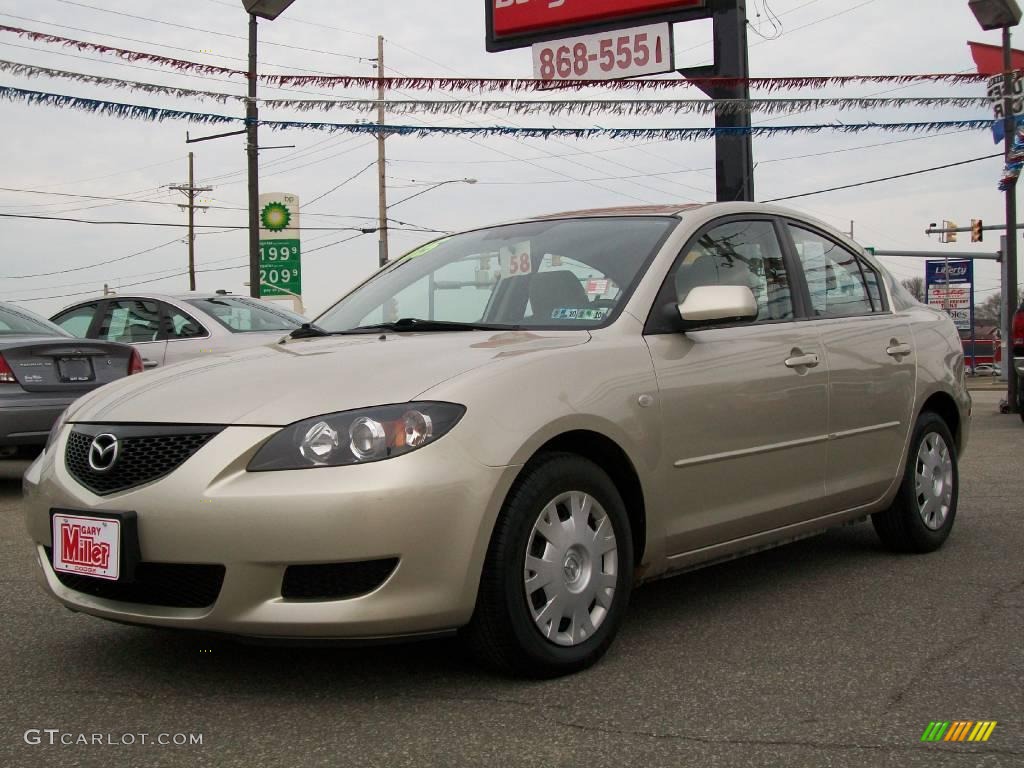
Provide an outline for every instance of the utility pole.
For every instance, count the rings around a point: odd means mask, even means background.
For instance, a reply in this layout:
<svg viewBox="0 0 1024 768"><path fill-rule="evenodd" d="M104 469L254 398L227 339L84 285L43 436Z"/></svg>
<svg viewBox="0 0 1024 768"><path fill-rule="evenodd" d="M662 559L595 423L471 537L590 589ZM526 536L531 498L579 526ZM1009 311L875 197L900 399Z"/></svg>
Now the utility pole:
<svg viewBox="0 0 1024 768"><path fill-rule="evenodd" d="M378 51L377 62L378 84L378 107L377 116L378 128L377 132L378 154L379 217L379 266L384 267L389 260L388 223L387 214L386 159L385 145L386 135L383 127L385 123L384 44L384 39L383 35L378 35Z"/></svg>
<svg viewBox="0 0 1024 768"><path fill-rule="evenodd" d="M1015 235L1016 225L1016 180L1008 185L1005 196L1006 218L1006 237L1004 265L1005 277L1003 304L1006 308L1006 319L1003 324L1004 342L1007 346L1007 401L1010 414L1017 412L1019 383L1013 359L1012 319L1017 303L1017 244ZM1002 31L1004 81L1003 85L1004 147L1008 163L1010 158L1017 131L1013 100L1014 69L1013 71L1010 25L1006 25Z"/></svg>
<svg viewBox="0 0 1024 768"><path fill-rule="evenodd" d="M196 195L201 192L207 192L212 191L212 187L196 187L194 180L194 153L188 152L188 185L171 186L170 189L184 193L188 199L188 203L179 207L188 211L188 254L190 291L196 291L195 264L195 223L194 219L196 206ZM206 206L199 206L202 210L206 210Z"/></svg>
<svg viewBox="0 0 1024 768"><path fill-rule="evenodd" d="M258 122L259 118L257 98L257 44L258 38L257 15L250 13L249 20L248 93L246 115L248 178L249 270L250 295L254 298L260 298L260 277L259 228L260 223L259 198Z"/></svg>

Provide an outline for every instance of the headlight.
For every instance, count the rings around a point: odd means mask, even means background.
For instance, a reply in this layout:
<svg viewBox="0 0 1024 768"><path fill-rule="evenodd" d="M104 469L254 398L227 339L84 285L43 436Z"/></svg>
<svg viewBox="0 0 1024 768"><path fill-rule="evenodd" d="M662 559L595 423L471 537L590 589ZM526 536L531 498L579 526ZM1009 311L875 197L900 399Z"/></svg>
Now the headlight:
<svg viewBox="0 0 1024 768"><path fill-rule="evenodd" d="M62 412L53 425L48 435L43 451L44 453L50 449L66 422L70 408L70 406Z"/></svg>
<svg viewBox="0 0 1024 768"><path fill-rule="evenodd" d="M384 460L408 453L437 440L451 430L465 413L465 407L456 404L439 402L421 402L382 406L315 417L285 427L265 443L248 465L248 471L270 471L350 465Z"/></svg>

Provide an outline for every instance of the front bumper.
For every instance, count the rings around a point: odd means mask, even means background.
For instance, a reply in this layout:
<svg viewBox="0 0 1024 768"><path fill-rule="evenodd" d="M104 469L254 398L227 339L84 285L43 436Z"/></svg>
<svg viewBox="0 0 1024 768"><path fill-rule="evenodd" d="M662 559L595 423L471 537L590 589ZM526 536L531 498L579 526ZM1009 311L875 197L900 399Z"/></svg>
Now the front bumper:
<svg viewBox="0 0 1024 768"><path fill-rule="evenodd" d="M262 637L303 638L372 638L434 632L461 626L471 618L490 532L518 467L484 467L465 450L454 433L421 450L394 459L358 466L249 474L244 469L257 449L277 429L261 427L228 427L171 474L148 485L103 497L95 495L72 478L63 463L67 426L54 446L34 463L24 478L27 528L37 546L40 580L47 592L72 609L116 621ZM143 562L222 565L227 569L218 597L208 608L175 608L110 600L69 589L58 579L42 547L51 545L50 510L55 508L86 511L136 511L141 558ZM350 599L298 600L281 597L282 580L287 566L372 560L398 557L399 564L385 582L371 593Z"/></svg>

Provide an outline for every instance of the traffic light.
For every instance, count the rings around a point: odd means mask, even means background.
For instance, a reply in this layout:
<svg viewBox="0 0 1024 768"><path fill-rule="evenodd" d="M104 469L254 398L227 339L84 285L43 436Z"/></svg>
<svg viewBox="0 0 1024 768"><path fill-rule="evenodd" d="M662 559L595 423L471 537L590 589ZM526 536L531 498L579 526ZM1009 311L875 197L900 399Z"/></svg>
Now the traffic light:
<svg viewBox="0 0 1024 768"><path fill-rule="evenodd" d="M947 232L946 239L946 243L957 243L957 235L958 233L954 231L949 231L951 232ZM950 230L955 230L957 226L956 222L948 221L946 224L946 228Z"/></svg>
<svg viewBox="0 0 1024 768"><path fill-rule="evenodd" d="M983 242L983 221L979 219L972 219L971 226L971 243L978 243Z"/></svg>

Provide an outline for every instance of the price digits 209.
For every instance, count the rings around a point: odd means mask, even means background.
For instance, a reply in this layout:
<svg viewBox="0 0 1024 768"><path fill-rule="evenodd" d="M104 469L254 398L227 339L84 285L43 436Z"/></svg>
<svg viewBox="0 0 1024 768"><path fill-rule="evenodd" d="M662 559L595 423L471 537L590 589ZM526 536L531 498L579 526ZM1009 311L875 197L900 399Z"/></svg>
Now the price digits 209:
<svg viewBox="0 0 1024 768"><path fill-rule="evenodd" d="M271 269L260 269L261 282L273 285L277 285L286 284L291 282L294 274L293 270L273 268Z"/></svg>
<svg viewBox="0 0 1024 768"><path fill-rule="evenodd" d="M628 69L632 66L645 67L653 60L656 65L664 62L663 40L660 36L656 38L652 55L648 33L640 33L633 36L621 36L616 39L601 39L599 53L594 54L601 70L607 73L617 69ZM550 48L542 49L540 55L540 72L542 80L551 80L557 78L584 77L588 74L592 56L585 42L578 42L571 49L567 46L561 46L554 50Z"/></svg>

